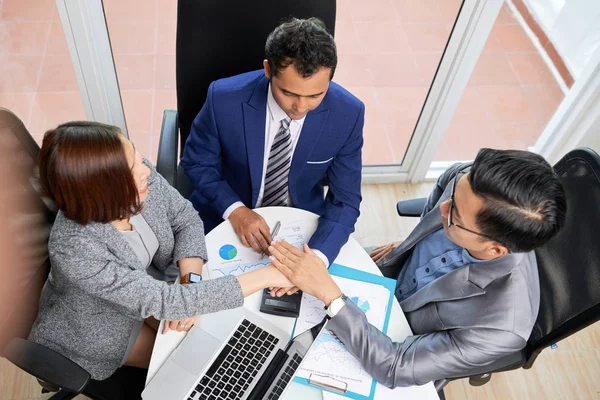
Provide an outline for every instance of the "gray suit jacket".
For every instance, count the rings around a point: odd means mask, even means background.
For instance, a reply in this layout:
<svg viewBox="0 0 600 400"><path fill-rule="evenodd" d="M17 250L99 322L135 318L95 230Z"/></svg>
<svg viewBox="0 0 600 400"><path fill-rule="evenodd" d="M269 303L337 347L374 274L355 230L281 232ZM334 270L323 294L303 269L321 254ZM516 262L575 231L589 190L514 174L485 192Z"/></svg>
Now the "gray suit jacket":
<svg viewBox="0 0 600 400"><path fill-rule="evenodd" d="M369 324L360 309L350 302L329 322L328 327L376 380L388 387L419 385L438 379L468 375L471 368L487 365L500 358L518 351L526 345L538 313L540 294L536 259L534 253L510 253L498 259L475 264L468 264L437 279L400 303L414 334L401 343L396 343ZM407 260L415 244L432 232L442 228L439 204L450 197L452 179L465 165L456 164L441 176L429 198L420 223L411 234L380 266L383 271Z"/></svg>
<svg viewBox="0 0 600 400"><path fill-rule="evenodd" d="M151 277L123 236L111 224L91 223L84 226L66 218L60 212L53 226L48 245L52 269L43 290L38 316L30 334L30 340L44 345L62 354L86 369L94 379L105 379L119 367L126 351L130 334L136 321L152 316L160 320L176 320L244 305L243 296L237 278L230 276L190 285L171 285ZM186 200L159 175L145 159L152 172L148 180L148 196L141 213L158 238L159 247L151 263L162 272L171 264L183 258L194 257L207 258L202 222L190 202Z"/></svg>

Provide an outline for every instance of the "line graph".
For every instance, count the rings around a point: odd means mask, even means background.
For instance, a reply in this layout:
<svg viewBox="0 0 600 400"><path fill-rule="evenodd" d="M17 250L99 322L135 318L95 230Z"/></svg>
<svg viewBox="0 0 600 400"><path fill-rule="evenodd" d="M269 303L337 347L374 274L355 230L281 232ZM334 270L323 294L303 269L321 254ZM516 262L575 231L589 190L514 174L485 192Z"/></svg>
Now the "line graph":
<svg viewBox="0 0 600 400"><path fill-rule="evenodd" d="M316 373L342 380L348 383L348 391L368 397L374 386L374 381L360 363L332 333L326 330L319 335L313 344L297 374L299 378L308 379L312 373ZM387 306L391 293L385 286L338 276L332 276L348 299L348 303L353 303L363 312L368 322L378 329L382 331L386 318ZM296 325L295 332L301 333L318 323L325 316L324 304L314 297L304 293L299 317Z"/></svg>
<svg viewBox="0 0 600 400"><path fill-rule="evenodd" d="M229 266L223 266L219 268L214 268L214 271L219 272L223 276L232 275L236 275L261 268L270 264L271 263L269 259L265 259L267 260L262 260L254 263L246 264L240 264Z"/></svg>
<svg viewBox="0 0 600 400"><path fill-rule="evenodd" d="M325 363L328 365L334 365L338 368L347 369L352 369L362 376L363 369L359 361L346 350L340 342L327 331L321 333L315 342L311 350L306 356L306 360L316 363Z"/></svg>

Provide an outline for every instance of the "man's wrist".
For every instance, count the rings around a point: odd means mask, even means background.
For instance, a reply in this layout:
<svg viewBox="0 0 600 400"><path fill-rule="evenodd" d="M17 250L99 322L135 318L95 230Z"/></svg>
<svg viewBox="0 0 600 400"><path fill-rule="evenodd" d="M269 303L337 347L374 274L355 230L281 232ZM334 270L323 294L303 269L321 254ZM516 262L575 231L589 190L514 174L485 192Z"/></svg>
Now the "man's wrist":
<svg viewBox="0 0 600 400"><path fill-rule="evenodd" d="M342 291L338 288L334 289L329 290L319 297L319 299L325 304L325 308L330 306L332 301L342 296Z"/></svg>
<svg viewBox="0 0 600 400"><path fill-rule="evenodd" d="M340 296L332 300L330 304L326 307L326 313L329 318L334 318L345 306L347 301L347 297L342 293Z"/></svg>
<svg viewBox="0 0 600 400"><path fill-rule="evenodd" d="M227 208L224 212L222 216L223 219L225 220L229 219L229 218L234 211L241 207L244 207L244 203L240 201L236 201Z"/></svg>
<svg viewBox="0 0 600 400"><path fill-rule="evenodd" d="M330 264L328 259L320 250L314 249L313 250L314 254L319 257L324 264L326 268L329 268Z"/></svg>

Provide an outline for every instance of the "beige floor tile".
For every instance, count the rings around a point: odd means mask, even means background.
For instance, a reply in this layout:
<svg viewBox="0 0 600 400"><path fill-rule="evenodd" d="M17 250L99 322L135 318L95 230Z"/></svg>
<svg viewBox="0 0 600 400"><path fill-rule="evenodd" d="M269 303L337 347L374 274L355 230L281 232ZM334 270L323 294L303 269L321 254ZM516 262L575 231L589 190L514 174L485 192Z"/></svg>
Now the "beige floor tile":
<svg viewBox="0 0 600 400"><path fill-rule="evenodd" d="M537 51L527 52L506 53L507 58L511 64L516 75L520 83L524 85L555 84L556 80Z"/></svg>
<svg viewBox="0 0 600 400"><path fill-rule="evenodd" d="M50 21L52 18L53 12L56 8L54 0L3 0L2 8L0 12L0 19L6 19L24 21Z"/></svg>
<svg viewBox="0 0 600 400"><path fill-rule="evenodd" d="M157 18L157 0L103 0L103 4L107 20L111 22L124 21L148 21L155 22ZM170 2L176 4L176 0L170 0Z"/></svg>
<svg viewBox="0 0 600 400"><path fill-rule="evenodd" d="M42 55L44 50L45 43L49 33L50 21L38 22L25 22L6 20L0 20L0 54Z"/></svg>
<svg viewBox="0 0 600 400"><path fill-rule="evenodd" d="M128 54L147 55L156 53L156 39L157 23L146 21L134 21L118 22L107 19L108 29L111 41L111 46L114 54Z"/></svg>
<svg viewBox="0 0 600 400"><path fill-rule="evenodd" d="M149 90L150 91L122 91L121 94L128 130L135 131L144 131L148 132L151 131L153 99L154 92Z"/></svg>
<svg viewBox="0 0 600 400"><path fill-rule="evenodd" d="M58 92L77 91L79 90L75 73L73 67L71 59L69 55L46 55L42 66L40 79L38 89L41 92Z"/></svg>

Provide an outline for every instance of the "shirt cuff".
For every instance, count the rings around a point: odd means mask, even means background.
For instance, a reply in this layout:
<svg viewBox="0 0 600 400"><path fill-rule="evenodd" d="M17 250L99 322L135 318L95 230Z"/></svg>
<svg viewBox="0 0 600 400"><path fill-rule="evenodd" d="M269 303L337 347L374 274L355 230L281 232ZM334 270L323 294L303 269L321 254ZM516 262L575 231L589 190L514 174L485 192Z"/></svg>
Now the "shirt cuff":
<svg viewBox="0 0 600 400"><path fill-rule="evenodd" d="M222 218L225 220L227 220L232 212L236 210L238 208L244 206L244 203L240 201L237 201L228 207L223 214Z"/></svg>
<svg viewBox="0 0 600 400"><path fill-rule="evenodd" d="M328 259L321 251L317 250L313 250L314 253L323 261L327 268L329 268L330 264Z"/></svg>

